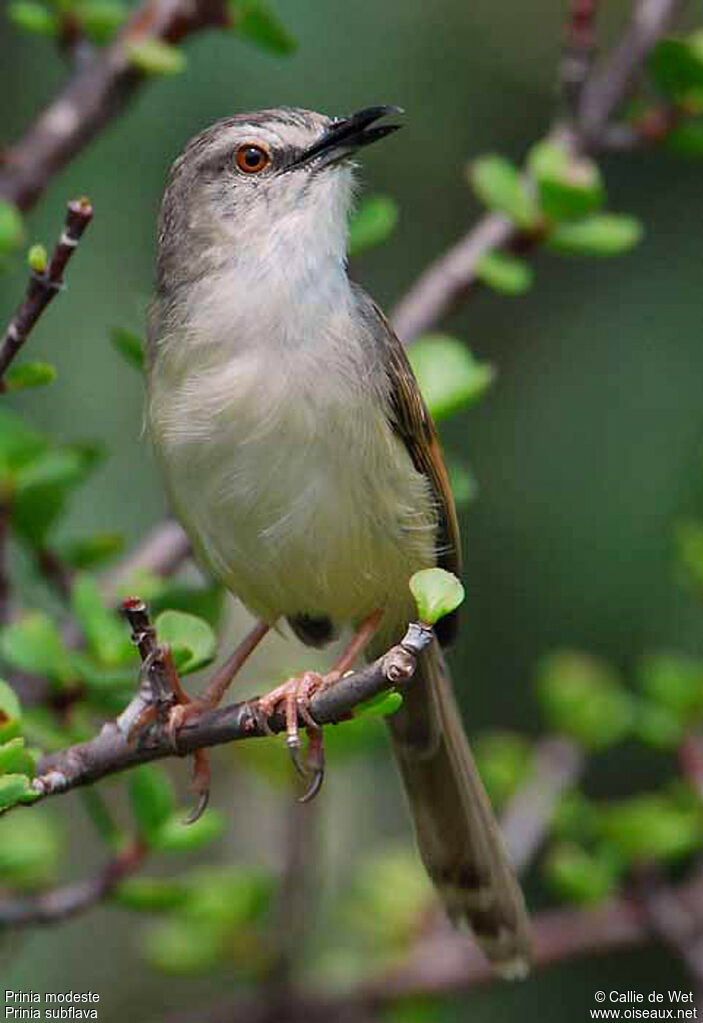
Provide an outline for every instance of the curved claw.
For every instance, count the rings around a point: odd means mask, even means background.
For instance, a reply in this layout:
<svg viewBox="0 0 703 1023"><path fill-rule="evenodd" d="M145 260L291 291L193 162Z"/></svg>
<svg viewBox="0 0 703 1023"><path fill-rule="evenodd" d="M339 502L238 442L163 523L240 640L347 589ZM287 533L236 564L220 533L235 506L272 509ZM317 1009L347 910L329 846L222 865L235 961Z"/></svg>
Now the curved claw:
<svg viewBox="0 0 703 1023"><path fill-rule="evenodd" d="M312 781L303 796L299 797L298 802L304 804L312 801L318 794L323 784L325 771L322 766L315 769L312 776Z"/></svg>
<svg viewBox="0 0 703 1023"><path fill-rule="evenodd" d="M302 759L300 742L298 736L288 736L286 742L287 747L290 759L296 771L301 778L307 778L308 772Z"/></svg>
<svg viewBox="0 0 703 1023"><path fill-rule="evenodd" d="M208 788L199 793L197 802L183 822L184 825L191 825L198 821L203 814L208 805L210 797L210 789Z"/></svg>

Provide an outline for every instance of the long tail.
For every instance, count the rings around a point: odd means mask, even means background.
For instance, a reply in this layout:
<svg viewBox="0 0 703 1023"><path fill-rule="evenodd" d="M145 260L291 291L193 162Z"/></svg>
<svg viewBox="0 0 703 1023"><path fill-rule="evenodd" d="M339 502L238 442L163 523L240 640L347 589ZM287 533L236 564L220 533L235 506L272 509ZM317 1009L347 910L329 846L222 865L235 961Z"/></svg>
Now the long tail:
<svg viewBox="0 0 703 1023"><path fill-rule="evenodd" d="M516 979L525 975L529 967L529 923L522 893L511 866L488 799L470 751L452 689L451 682L440 647L436 641L421 657L417 672L405 695L403 707L387 721L411 810L421 857L453 923L467 923L483 951L503 976Z"/></svg>

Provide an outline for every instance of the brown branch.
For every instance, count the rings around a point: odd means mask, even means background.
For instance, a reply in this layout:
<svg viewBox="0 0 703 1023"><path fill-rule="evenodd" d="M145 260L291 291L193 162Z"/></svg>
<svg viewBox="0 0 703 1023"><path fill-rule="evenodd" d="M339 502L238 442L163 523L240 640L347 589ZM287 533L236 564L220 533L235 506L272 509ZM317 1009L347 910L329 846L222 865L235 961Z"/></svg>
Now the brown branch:
<svg viewBox="0 0 703 1023"><path fill-rule="evenodd" d="M566 22L564 46L560 71L560 90L568 121L574 121L578 115L582 94L594 63L597 51L597 39L595 25L599 0L571 0L569 15Z"/></svg>
<svg viewBox="0 0 703 1023"><path fill-rule="evenodd" d="M377 1018L377 1013L407 999L449 997L495 981L495 973L476 945L459 932L447 930L419 942L398 968L382 970L350 991L335 997L316 992L293 993L276 1022L339 1020L369 1020ZM592 908L553 909L540 912L533 918L533 968L540 970L586 955L603 955L643 945L651 938L650 924L636 900L620 896ZM227 1002L204 1015L200 1012L197 1019L203 1023L227 1023L234 1018L240 1023L259 1023L269 1019L259 1001ZM675 888L677 898L703 912L703 884L700 878ZM178 1016L178 1023L187 1023L195 1018L191 1013Z"/></svg>
<svg viewBox="0 0 703 1023"><path fill-rule="evenodd" d="M125 557L116 567L103 578L101 587L105 600L112 605L116 605L123 594L124 587L128 585L141 573L169 576L176 572L191 553L190 543L180 525L171 518L155 526L136 549Z"/></svg>
<svg viewBox="0 0 703 1023"><path fill-rule="evenodd" d="M101 872L94 877L49 890L36 895L20 897L11 897L0 900L0 928L18 928L56 923L85 911L109 896L123 879L136 871L141 865L147 853L147 847L139 841L135 841L106 865Z"/></svg>
<svg viewBox="0 0 703 1023"><path fill-rule="evenodd" d="M703 998L703 933L700 907L691 901L687 893L666 884L655 871L645 871L640 876L635 887L635 893L652 934L656 936L682 960L696 988L699 1007Z"/></svg>
<svg viewBox="0 0 703 1023"><path fill-rule="evenodd" d="M116 722L107 722L93 739L46 756L40 762L34 784L35 790L44 797L62 793L140 764L178 754L185 755L210 746L282 732L286 726L283 711L277 711L266 723L258 710L257 698L254 698L203 714L185 724L178 734L178 749L174 750L173 741L163 728L155 727L146 732L139 743L129 743L127 735L134 725L134 708L131 704ZM320 725L338 723L349 718L357 706L384 691L408 681L415 671L417 655L430 640L432 633L424 626L411 624L403 641L367 667L344 677L333 686L316 694L311 700L310 711Z"/></svg>
<svg viewBox="0 0 703 1023"><path fill-rule="evenodd" d="M31 208L55 174L86 146L99 131L123 109L146 77L133 64L130 54L133 46L154 39L176 44L189 34L208 26L227 24L225 0L146 0L108 48L98 52L77 70L66 86L41 114L21 140L5 151L0 166L0 197L24 210Z"/></svg>
<svg viewBox="0 0 703 1023"><path fill-rule="evenodd" d="M69 202L63 232L43 273L32 272L24 297L7 327L0 343L0 389L7 368L20 350L40 316L62 287L64 271L93 215L93 209L88 199L83 198Z"/></svg>
<svg viewBox="0 0 703 1023"><path fill-rule="evenodd" d="M535 247L542 239L541 235L525 236L507 217L492 213L486 215L461 239L426 269L397 305L391 318L398 335L406 344L439 322L479 282L475 270L482 256L494 250L515 247L524 252ZM630 93L632 85L648 54L683 4L681 0L638 0L632 20L619 44L590 76L581 89L580 109L571 126L555 126L561 140L578 152L607 148L611 139L610 120Z"/></svg>
<svg viewBox="0 0 703 1023"><path fill-rule="evenodd" d="M676 16L685 7L685 0L640 0L635 6L631 20L616 46L600 67L590 76L583 89L578 120L578 132L585 149L596 149L601 146L610 121L631 91L651 50L668 29Z"/></svg>
<svg viewBox="0 0 703 1023"><path fill-rule="evenodd" d="M518 790L501 817L501 830L514 867L518 873L523 873L529 866L540 847L551 825L560 797L567 788L575 784L585 767L585 756L583 750L570 740L559 736L551 736L539 741L534 755L533 772Z"/></svg>

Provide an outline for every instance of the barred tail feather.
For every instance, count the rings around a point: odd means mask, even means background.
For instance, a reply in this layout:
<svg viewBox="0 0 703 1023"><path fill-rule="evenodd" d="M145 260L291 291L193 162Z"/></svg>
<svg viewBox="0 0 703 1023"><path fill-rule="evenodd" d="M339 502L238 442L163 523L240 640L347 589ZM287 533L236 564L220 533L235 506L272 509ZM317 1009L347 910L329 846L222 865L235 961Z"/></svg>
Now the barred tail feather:
<svg viewBox="0 0 703 1023"><path fill-rule="evenodd" d="M452 921L459 925L466 924L499 973L510 979L523 978L529 969L529 923L522 893L513 871L499 829L466 739L442 652L436 641L422 656L414 679L405 696L402 709L388 721L397 759L412 814L420 855Z"/></svg>

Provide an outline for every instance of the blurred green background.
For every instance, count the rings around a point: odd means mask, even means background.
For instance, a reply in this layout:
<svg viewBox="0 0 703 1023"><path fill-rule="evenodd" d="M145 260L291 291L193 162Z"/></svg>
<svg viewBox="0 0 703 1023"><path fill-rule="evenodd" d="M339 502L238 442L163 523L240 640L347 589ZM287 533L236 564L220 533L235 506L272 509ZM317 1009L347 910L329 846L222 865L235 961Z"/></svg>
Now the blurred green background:
<svg viewBox="0 0 703 1023"><path fill-rule="evenodd" d="M466 455L480 488L463 518L468 596L453 664L469 732L504 725L536 733L540 727L531 684L536 660L554 646L584 647L626 668L645 651L670 646L702 652L700 611L674 578L671 533L677 515L702 512L703 350L700 341L700 165L649 150L603 160L611 208L639 215L646 227L646 240L628 256L611 262L538 256L536 286L522 299L477 293L444 325L497 367L499 380L484 403L451 422L443 434L448 448ZM31 238L53 244L66 198L88 193L97 211L94 223L70 270L67 291L41 321L30 342L32 357L45 357L59 368L59 384L21 396L14 404L60 439L94 438L110 447L110 459L73 504L66 531L123 531L132 543L164 515L164 496L143 431L140 381L108 345L108 328L119 325L141 330L153 275L155 218L168 166L191 135L221 115L287 103L340 114L374 103L398 103L407 111L405 130L364 156L364 186L393 195L401 206L400 226L390 242L354 263L354 274L388 310L428 262L470 226L481 210L466 185L465 166L470 157L495 150L517 159L543 134L553 114L565 3L549 0L401 2L279 0L276 9L300 44L294 56L279 60L221 34L209 33L189 42L187 74L149 84L128 111L56 179L29 220ZM168 1008L202 1020L210 1000L227 1001L228 975L167 979L144 966L131 941L140 924L127 914L103 909L51 931L29 933L2 951L4 988L98 990L102 1023L166 1018ZM517 988L495 987L457 1002L449 1018L552 1021L587 1018L594 989L688 987L676 964L658 951L639 951L552 970ZM381 755L368 764L333 767L322 798L326 882L333 894L345 888L348 864L367 844L408 839L409 828L389 758ZM276 862L285 800L254 780L226 772L236 752L219 754L214 801L229 813L228 837L208 858ZM14 139L64 78L65 69L49 41L24 35L4 23L0 32L0 96L3 142ZM626 794L664 768L654 754L626 753L598 760L589 783L595 790ZM49 808L72 832L72 870L80 877L95 863L86 826L72 799ZM26 274L20 258L0 282L1 318L10 316ZM610 3L603 38L611 38L631 5ZM255 669L266 679L266 658Z"/></svg>

